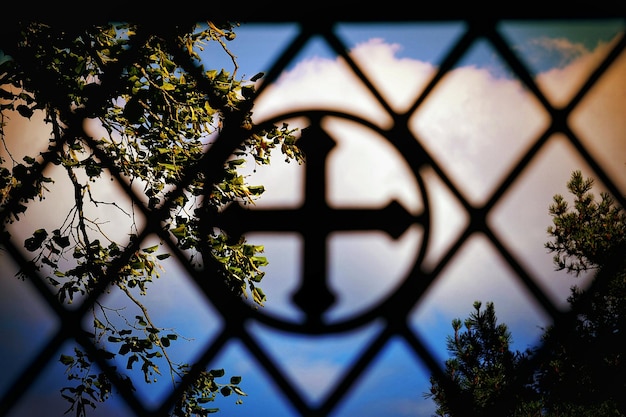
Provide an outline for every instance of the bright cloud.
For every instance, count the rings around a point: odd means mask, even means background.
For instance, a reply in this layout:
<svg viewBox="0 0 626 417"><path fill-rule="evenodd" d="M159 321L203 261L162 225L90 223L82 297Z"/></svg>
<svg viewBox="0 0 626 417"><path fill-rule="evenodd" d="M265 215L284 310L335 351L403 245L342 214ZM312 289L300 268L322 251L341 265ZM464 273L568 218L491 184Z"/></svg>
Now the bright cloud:
<svg viewBox="0 0 626 417"><path fill-rule="evenodd" d="M592 51L587 51L583 45L571 43L564 39L553 39L549 41L542 38L537 41L543 46L560 54L561 58L568 65L560 65L537 75L536 82L551 101L558 106L565 105L578 90L591 74L615 45L617 38L608 43L599 43L597 48ZM623 74L623 56L617 66L611 71ZM623 76L612 76L612 82L617 82L617 85L623 85Z"/></svg>
<svg viewBox="0 0 626 417"><path fill-rule="evenodd" d="M538 47L548 52L556 52L562 56L562 63L568 63L571 61L589 53L588 49L582 44L573 42L565 38L552 38L543 36L534 39L530 41L530 44Z"/></svg>
<svg viewBox="0 0 626 417"><path fill-rule="evenodd" d="M549 125L548 114L518 80L493 77L487 70L474 67L460 67L451 72L412 118L411 127L461 192L475 205L484 202L524 152ZM594 174L561 138L555 137L508 194L515 205L504 200L493 214L492 225L505 229L498 232L510 250L522 259L522 263L556 302L562 304L573 281L571 277L553 271L551 257L542 246L548 238L545 231L551 220L546 210L555 193L567 194L565 185L573 169L581 169L588 175ZM318 58L302 62L265 91L255 107L255 114L259 120L293 110L328 107L355 114L381 126L386 125L386 116L342 62ZM393 99L392 108L400 109L412 102L435 69L428 63L394 57L399 47L374 39L356 46L353 52L355 59L386 98ZM376 160L376 150L363 146L346 153L341 166L343 182L351 184L348 193L372 198L372 194L404 195L405 201L420 201L412 179L412 174L396 154L396 163L389 161L372 168L372 179L363 180L360 160ZM622 58L607 76L604 85L614 86L612 94L595 94L593 106L581 107L581 130L595 132L596 126L607 138L602 142L611 144L611 156L626 161L626 154L618 136L625 130L597 125L601 121L623 123L624 96L623 77L626 59ZM607 44L591 52L562 40L540 41L549 48L568 52L573 59L567 67L539 74L540 86L551 94L562 89L575 89L606 53ZM475 294L475 279L457 277L452 292L444 292L432 302L432 307L449 315L470 310L473 298L481 294L483 300L499 298L506 299L510 286L484 282L485 293ZM431 261L435 262L466 222L465 214L451 209L457 202L442 183L432 181L428 186L433 194L444 197L433 199L433 223L438 233L449 236L447 243L436 236L439 254L433 254ZM333 277L334 282L343 281L343 288L362 288L365 293L376 288L363 282L379 282L380 274L352 273ZM496 250L469 260L464 273L480 273L480 265L503 262ZM515 320L529 305L528 299L522 299L517 303L507 303L503 320ZM414 252L414 242L384 263L389 273L389 265ZM369 253L364 248L354 259L369 259L382 252L373 244ZM336 137L339 148L350 141L349 125ZM264 178L267 189L280 189L280 179L275 184L268 176ZM536 328L539 317L522 324L529 328ZM600 107L605 116L598 120L592 117ZM269 272L266 285L279 277ZM349 311L351 303L338 307ZM341 295L350 300L347 290ZM606 154L607 150L597 150L598 154ZM353 135L364 134L355 129ZM344 256L350 258L349 249Z"/></svg>

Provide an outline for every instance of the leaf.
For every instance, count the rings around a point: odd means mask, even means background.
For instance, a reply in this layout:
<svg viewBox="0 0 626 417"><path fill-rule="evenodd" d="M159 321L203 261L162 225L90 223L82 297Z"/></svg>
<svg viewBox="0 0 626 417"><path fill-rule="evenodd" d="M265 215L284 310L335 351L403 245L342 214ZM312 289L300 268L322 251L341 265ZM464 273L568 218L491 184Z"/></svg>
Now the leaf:
<svg viewBox="0 0 626 417"><path fill-rule="evenodd" d="M244 98L245 97L247 99L254 97L255 90L254 86L244 86L241 88L241 92Z"/></svg>
<svg viewBox="0 0 626 417"><path fill-rule="evenodd" d="M120 355L124 355L128 353L129 352L131 348L130 344L126 343L120 347L120 348L118 352ZM130 369L129 367L128 369Z"/></svg>
<svg viewBox="0 0 626 417"><path fill-rule="evenodd" d="M252 293L254 301L261 305L263 304L263 303L266 299L266 297L262 290L258 287L254 287L252 291Z"/></svg>
<svg viewBox="0 0 626 417"><path fill-rule="evenodd" d="M42 262L47 265L53 268L56 268L58 264L57 263L53 261L49 258L45 256L42 257Z"/></svg>
<svg viewBox="0 0 626 417"><path fill-rule="evenodd" d="M179 170L179 167L173 164L167 163L163 163L159 162L158 165L163 167L171 171L173 171L175 172Z"/></svg>
<svg viewBox="0 0 626 417"><path fill-rule="evenodd" d="M260 195L264 193L265 191L265 189L263 185L249 185L248 188L248 190L251 194L256 195Z"/></svg>
<svg viewBox="0 0 626 417"><path fill-rule="evenodd" d="M231 388L227 386L220 388L220 393L225 397L229 396L232 392Z"/></svg>
<svg viewBox="0 0 626 417"><path fill-rule="evenodd" d="M162 346L165 347L169 347L170 345L170 339L169 339L166 337L161 337L160 340Z"/></svg>
<svg viewBox="0 0 626 417"><path fill-rule="evenodd" d="M123 112L124 117L126 117L130 123L137 123L140 119L143 114L144 110L139 99L134 95L126 104L124 107Z"/></svg>
<svg viewBox="0 0 626 417"><path fill-rule="evenodd" d="M73 364L74 363L74 359L72 356L61 354L60 358L60 362L63 364L68 366Z"/></svg>
<svg viewBox="0 0 626 417"><path fill-rule="evenodd" d="M22 104L17 106L17 110L20 115L29 119L32 117L33 113L34 113L32 109L27 106Z"/></svg>
<svg viewBox="0 0 626 417"><path fill-rule="evenodd" d="M264 72L259 72L250 79L251 82L255 82L256 81L264 76Z"/></svg>
<svg viewBox="0 0 626 417"><path fill-rule="evenodd" d="M229 166L233 167L235 166L242 165L244 164L246 160L243 158L238 158L240 159L236 159L228 161Z"/></svg>
<svg viewBox="0 0 626 417"><path fill-rule="evenodd" d="M20 203L19 202L15 208L14 207L14 212L17 214L25 212L27 208L26 206Z"/></svg>
<svg viewBox="0 0 626 417"><path fill-rule="evenodd" d="M131 370L134 363L138 361L138 359L137 355L133 355L128 358L126 369Z"/></svg>
<svg viewBox="0 0 626 417"><path fill-rule="evenodd" d="M187 225L183 224L173 229L171 229L172 234L174 234L174 236L180 239L180 238L184 238L186 234L186 226Z"/></svg>
<svg viewBox="0 0 626 417"><path fill-rule="evenodd" d="M5 90L0 88L0 99L11 100L12 100L14 96L12 94ZM1 58L0 61L2 61Z"/></svg>
<svg viewBox="0 0 626 417"><path fill-rule="evenodd" d="M37 229L33 234L33 236L25 240L24 247L29 251L33 252L40 248L43 242L48 235L46 229Z"/></svg>
<svg viewBox="0 0 626 417"><path fill-rule="evenodd" d="M156 251L159 247L158 243L157 245L151 246L152 247L143 248L142 251L148 253L152 253Z"/></svg>
<svg viewBox="0 0 626 417"><path fill-rule="evenodd" d="M163 260L169 258L171 255L168 253L164 253L166 254L160 254L155 257L159 260Z"/></svg>
<svg viewBox="0 0 626 417"><path fill-rule="evenodd" d="M70 244L70 242L69 237L65 236L55 236L54 235L53 240L59 247L64 248L68 247Z"/></svg>
<svg viewBox="0 0 626 417"><path fill-rule="evenodd" d="M247 396L247 394L238 387L237 386L233 386L232 389L235 393L241 396Z"/></svg>
<svg viewBox="0 0 626 417"><path fill-rule="evenodd" d="M255 265L260 266L267 266L269 263L267 259L267 257L261 256L253 256L250 258L254 263Z"/></svg>
<svg viewBox="0 0 626 417"><path fill-rule="evenodd" d="M242 379L242 377L240 376L232 376L230 379L230 383L235 385L240 383Z"/></svg>
<svg viewBox="0 0 626 417"><path fill-rule="evenodd" d="M220 377L224 376L225 372L224 369L216 369L214 370L210 370L209 373L211 376L219 378Z"/></svg>

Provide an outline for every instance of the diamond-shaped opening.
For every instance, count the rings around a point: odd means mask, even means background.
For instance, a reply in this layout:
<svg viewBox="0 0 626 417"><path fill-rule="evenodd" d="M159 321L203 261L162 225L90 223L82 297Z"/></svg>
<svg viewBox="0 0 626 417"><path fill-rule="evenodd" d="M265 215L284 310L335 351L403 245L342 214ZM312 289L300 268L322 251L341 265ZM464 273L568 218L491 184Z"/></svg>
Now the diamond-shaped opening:
<svg viewBox="0 0 626 417"><path fill-rule="evenodd" d="M514 52L526 66L542 91L555 106L565 106L600 63L606 57L625 28L623 19L611 19L593 20L575 19L577 20L541 21L505 21L500 23L499 30L508 41Z"/></svg>
<svg viewBox="0 0 626 417"><path fill-rule="evenodd" d="M474 44L462 61L440 81L431 94L411 118L410 126L423 145L462 194L474 204L484 203L520 153L526 150L534 139L547 127L549 120L548 114L540 107L535 97L524 88L519 80L507 78L507 68L486 41L480 41Z"/></svg>
<svg viewBox="0 0 626 417"><path fill-rule="evenodd" d="M256 121L261 121L284 113L321 108L325 109L358 114L381 126L390 126L392 120L372 94L343 59L336 54L324 39L316 36L309 40L294 58L294 66L286 69L276 81L261 93L255 102L254 111Z"/></svg>
<svg viewBox="0 0 626 417"><path fill-rule="evenodd" d="M580 170L585 177L593 177L593 173L584 161L565 137L561 134L552 136L541 151L507 192L490 213L489 222L493 227L494 231L518 257L519 262L536 277L537 283L550 298L554 304L563 308L568 307L567 298L570 294L570 288L573 284L585 289L593 274L586 274L576 277L564 271L557 271L553 259L553 255L546 250L545 245L551 239L546 229L553 224L548 208L553 202L554 195L561 194L571 205L573 198L567 189L567 184L573 171ZM601 183L594 187L593 193L598 196L602 189Z"/></svg>
<svg viewBox="0 0 626 417"><path fill-rule="evenodd" d="M63 388L68 387L75 388L81 384L81 379L68 380L67 370L68 366L61 363L59 359L61 355L74 356L74 348L78 345L68 342L62 346L59 352L52 356L51 360L42 370L34 384L30 386L17 403L6 415L7 417L38 416L44 415L51 416L62 416L72 405L69 401L63 398L62 394L67 395L73 399L74 395L68 391L60 392ZM113 387L111 396L103 402L98 402L85 393L86 399L90 400L96 406L85 405L87 415L91 417L104 417L108 416L131 417L137 416L130 409L117 389ZM100 374L100 369L94 362L88 371L83 372L76 367L71 368L79 378ZM66 415L76 415L76 406L73 411L69 411Z"/></svg>
<svg viewBox="0 0 626 417"><path fill-rule="evenodd" d="M220 383L228 383L231 376L241 376L239 387L248 395L240 397L233 393L226 397L219 394L215 400L207 404L208 408L219 408L219 415L238 416L261 414L276 417L292 417L298 415L297 411L272 378L265 371L245 347L239 341L231 340L210 363L207 369L224 369L226 375L216 381ZM239 398L242 403L236 403Z"/></svg>
<svg viewBox="0 0 626 417"><path fill-rule="evenodd" d="M416 354L401 339L396 338L389 340L384 348L365 370L363 374L339 404L336 410L329 415L336 417L361 416L403 416L407 415L423 416L434 415L436 405L429 399L425 399L422 395L430 389L430 372L421 362Z"/></svg>
<svg viewBox="0 0 626 417"><path fill-rule="evenodd" d="M416 261L423 234L422 229L417 226L412 226L399 239L395 240L385 233L379 231L334 233L330 235L327 244L329 259L328 271L330 287L337 298L336 302L327 313L326 318L331 321L339 321L356 316L374 307L396 291L406 278Z"/></svg>
<svg viewBox="0 0 626 417"><path fill-rule="evenodd" d="M412 174L409 162L388 140L365 126L352 121L329 117L324 119L323 126L336 143L327 160L327 196L329 205L333 207L384 207L392 200L398 201L405 209L413 214L424 209L417 181Z"/></svg>
<svg viewBox="0 0 626 417"><path fill-rule="evenodd" d="M447 186L442 181L440 177L430 167L420 171L425 183L428 196L429 209L431 214L430 233L427 249L422 267L426 271L432 271L441 259L451 248L462 231L469 224L469 215L465 209Z"/></svg>
<svg viewBox="0 0 626 417"><path fill-rule="evenodd" d="M395 22L393 23L342 23L337 25L336 32L340 38L344 39L351 52L352 58L389 104L398 112L406 111L413 103L436 72L438 64L465 29L465 24L460 22L421 23L407 22Z"/></svg>
<svg viewBox="0 0 626 417"><path fill-rule="evenodd" d="M622 51L619 56L599 79L574 110L569 119L569 124L574 132L601 167L611 178L614 183L621 191L622 195L626 195L626 144L624 140L624 132L626 132L626 119L624 115L626 108L626 52Z"/></svg>
<svg viewBox="0 0 626 417"><path fill-rule="evenodd" d="M272 329L254 322L248 328L270 357L300 395L304 397L310 406L317 406L330 394L371 340L382 330L382 322L376 322L358 329L336 335L311 336L288 333Z"/></svg>
<svg viewBox="0 0 626 417"><path fill-rule="evenodd" d="M463 320L471 313L474 301L493 302L499 323L505 323L511 332L513 340L512 349L522 351L531 346L536 346L541 334L541 328L549 325L552 321L543 310L538 303L487 239L481 235L475 235L467 241L426 292L419 304L410 315L411 325L422 337L431 350L442 362L448 357L446 349L446 337L454 332L450 323L456 318Z"/></svg>
<svg viewBox="0 0 626 417"><path fill-rule="evenodd" d="M37 279L28 277L25 281L20 280L15 276L19 268L4 249L0 246L0 262L2 266L0 273L0 318L0 332L2 339L0 346L0 367L4 375L0 380L0 393L4 393L20 375L40 351L59 326L59 321L29 279Z"/></svg>
<svg viewBox="0 0 626 417"><path fill-rule="evenodd" d="M132 260L135 275L129 276L125 286L114 286L94 304L93 313L85 316L83 324L85 330L96 334L95 340L103 347L116 355L112 360L120 371L129 376L140 398L150 406L159 405L163 397L169 394L179 379L180 365L193 363L203 352L204 347L222 327L222 318L214 309L175 256L159 260L151 257L170 253L167 246L161 245L156 237L152 236L141 243L141 253L149 255L147 259L140 258ZM159 275L148 278L143 268L150 268L149 262L155 262L154 269ZM152 367L151 362L158 367L159 373ZM145 295L141 295L142 285L145 289ZM148 372L142 371L145 364Z"/></svg>

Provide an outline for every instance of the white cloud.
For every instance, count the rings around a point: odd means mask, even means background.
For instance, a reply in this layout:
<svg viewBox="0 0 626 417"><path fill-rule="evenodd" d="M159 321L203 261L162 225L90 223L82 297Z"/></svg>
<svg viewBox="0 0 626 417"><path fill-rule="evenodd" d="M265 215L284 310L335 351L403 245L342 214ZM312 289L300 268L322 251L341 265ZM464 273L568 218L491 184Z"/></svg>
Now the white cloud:
<svg viewBox="0 0 626 417"><path fill-rule="evenodd" d="M566 39L555 39L551 40L548 46L544 40L542 44L547 47L551 47L558 50L568 61L568 65L564 66L559 66L541 73L537 75L536 82L549 99L557 106L561 106L566 104L578 90L609 52L617 43L618 37L615 37L614 40L608 43L599 43L597 48L592 51L587 51L583 45L569 43ZM613 82L623 85L623 81L618 80L624 76L613 78ZM623 70L617 70L616 72L623 74ZM624 64L617 64L621 67ZM623 56L620 60L624 60Z"/></svg>
<svg viewBox="0 0 626 417"><path fill-rule="evenodd" d="M529 44L539 47L547 52L551 52L553 51L559 53L562 57L562 63L568 63L572 60L580 57L589 53L588 49L581 43L572 42L572 41L566 38L554 38L543 36L531 40Z"/></svg>
<svg viewBox="0 0 626 417"><path fill-rule="evenodd" d="M492 77L487 70L470 67L461 67L448 74L411 120L411 126L422 141L465 195L474 202L483 202L510 167L538 134L547 127L548 117L518 81Z"/></svg>
<svg viewBox="0 0 626 417"><path fill-rule="evenodd" d="M485 202L523 153L548 126L548 114L518 81L492 77L487 70L461 66L450 73L412 119L411 126L454 183L472 204ZM546 149L523 177L507 194L518 204L502 203L492 217L492 226L507 228L497 232L509 250L522 259L522 264L557 303L563 303L570 285L577 283L570 276L554 273L551 261L543 246L548 237L545 231L550 222L547 210L553 194L566 192L565 184L573 169L582 169L591 174L569 146L558 145L555 137ZM265 91L254 110L259 121L287 110L328 107L356 114L380 126L387 126L387 118L375 101L367 95L342 62L320 59L302 62ZM341 197L343 191L352 198L359 195L372 202L380 195L404 198L403 205L408 206L420 201L412 174L399 155L391 153L384 163L378 148L365 146L368 141L356 142L360 130L344 125L340 133L333 135L340 148L346 149L340 166L331 167L329 172L342 172L342 192L337 188L332 194ZM411 102L417 93L414 87L424 85L434 70L428 63L395 58L397 47L375 39L357 46L352 53L386 98L401 97L391 105L397 109ZM624 155L623 137L619 142L618 137L623 130L597 125L603 122L623 123L624 93L623 69L625 60L621 59L607 76L606 84L614 88L609 95L597 93L593 107L588 105L576 127L587 132L599 128L608 135L609 150L597 150L599 154ZM431 178L428 184L433 194L447 197L434 199L433 222L436 232L448 238L434 237L439 257L466 221L466 214L452 211L454 197ZM540 74L541 87L555 91L564 86L575 88L583 67L589 70L606 50L604 45L590 53L574 46L570 48L578 57L568 67ZM469 312L474 295L472 278L456 282L454 290L432 305L450 314L461 306ZM378 282L380 273L377 268L364 268L370 272L349 273L334 278L335 282L343 280L344 296L350 300L348 288L368 288L364 281ZM500 304L507 310L505 317L514 318L528 306L526 302L506 304L507 287L493 286L482 298L504 300ZM373 259L382 252L373 244L368 251L359 248L360 254L344 255L355 259ZM474 267L500 261L500 255L493 250L488 261L479 257L464 270L468 274ZM393 276L391 265L402 262L401 257L383 260L382 268ZM280 179L275 184L268 175L264 180L268 188L279 189ZM599 107L607 114L602 118L592 117ZM364 177L364 166L371 166L371 177ZM569 46L560 41L551 43L551 47ZM395 252L402 257L410 250ZM434 264L437 260L436 253L430 261ZM382 162L374 168L373 161ZM349 148L351 142L360 144ZM272 273L265 280L272 281Z"/></svg>
<svg viewBox="0 0 626 417"><path fill-rule="evenodd" d="M349 108L356 113L368 116L373 120L380 120L382 108L372 101L372 96L358 80L351 75L347 66L343 61L316 57L312 59L300 62L293 70L279 79L276 85L269 88L260 96L254 107L254 117L256 121L264 120L288 111L293 111L316 108L343 110Z"/></svg>

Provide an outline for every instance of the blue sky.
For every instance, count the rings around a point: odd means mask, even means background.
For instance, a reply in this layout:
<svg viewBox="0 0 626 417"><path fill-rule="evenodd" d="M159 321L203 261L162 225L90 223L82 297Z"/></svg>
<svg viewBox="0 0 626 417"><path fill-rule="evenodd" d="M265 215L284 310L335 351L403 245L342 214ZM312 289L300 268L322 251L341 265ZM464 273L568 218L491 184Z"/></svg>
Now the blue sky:
<svg viewBox="0 0 626 417"><path fill-rule="evenodd" d="M517 157L546 126L546 116L501 63L488 43L477 43L410 123L413 129L470 201L480 205ZM469 241L410 316L410 324L442 361L446 358L444 337L451 333L450 320L468 316L474 300L494 301L498 317L511 328L517 350L534 344L547 318L528 297L510 269L486 239L477 238ZM554 193L562 193L573 168L594 175L562 138L555 137L490 219L501 237L555 302L562 305L574 278L552 270L551 257L543 248L550 219L546 212ZM420 91L452 43L463 33L463 23L447 23L439 25L339 25L338 34L353 50L354 58L395 109L400 110ZM621 22L581 22L546 24L507 24L500 28L537 78L537 82L554 103L564 103L593 68L609 42L624 28ZM329 315L335 322L368 309L403 280L420 240L420 230L410 229L396 241L383 234L333 237L328 279L341 298ZM394 198L410 210L419 209L421 199L403 156L371 133L339 122L332 126L338 145L331 167L330 197L339 205L355 201L364 205L377 205ZM382 114L321 40L313 40L275 84L266 89L254 111L258 122L290 109L327 105L384 125ZM307 403L320 404L360 350L380 332L385 323L376 323L347 335L310 337L284 334L251 322L250 330ZM404 340L393 338L332 416L357 416L426 417L434 411L434 404L422 398L430 377ZM0 391L5 389L55 329L55 323L26 283L7 282L16 269L2 254L1 329L6 341L0 360L6 379L0 379ZM626 58L622 57L603 85L594 91L573 118L572 126L607 170L623 182L616 184L626 191L623 172L626 150L623 143ZM221 330L222 318L202 300L175 261L168 261L150 304L160 309L157 319L166 327L172 326L194 341L181 343L179 354L190 359ZM233 339L217 357L214 365L243 377L242 388L249 394L241 405L231 396L216 403L227 416L295 417L299 415L243 344ZM289 299L298 282L300 241L296 235L254 235L249 240L265 245L270 264L262 286L269 298L264 312L297 322L300 313ZM237 39L229 44L239 62L238 74L247 78L264 71L297 33L297 25L243 25L237 31ZM467 221L454 198L433 172L423 172L433 207L433 236L426 259L427 265L435 265ZM257 207L293 206L298 203L302 166L281 163L280 155L269 167L259 168L250 181L264 184L267 190ZM65 404L58 399L58 376L63 367L55 362L10 416L28 416L42 403L62 414ZM205 51L206 68L232 67L226 59L211 48ZM140 396L147 402L157 399L168 386L140 387ZM123 402L115 398L92 415L115 409L118 416L127 415ZM34 207L28 223L36 228L48 209Z"/></svg>

